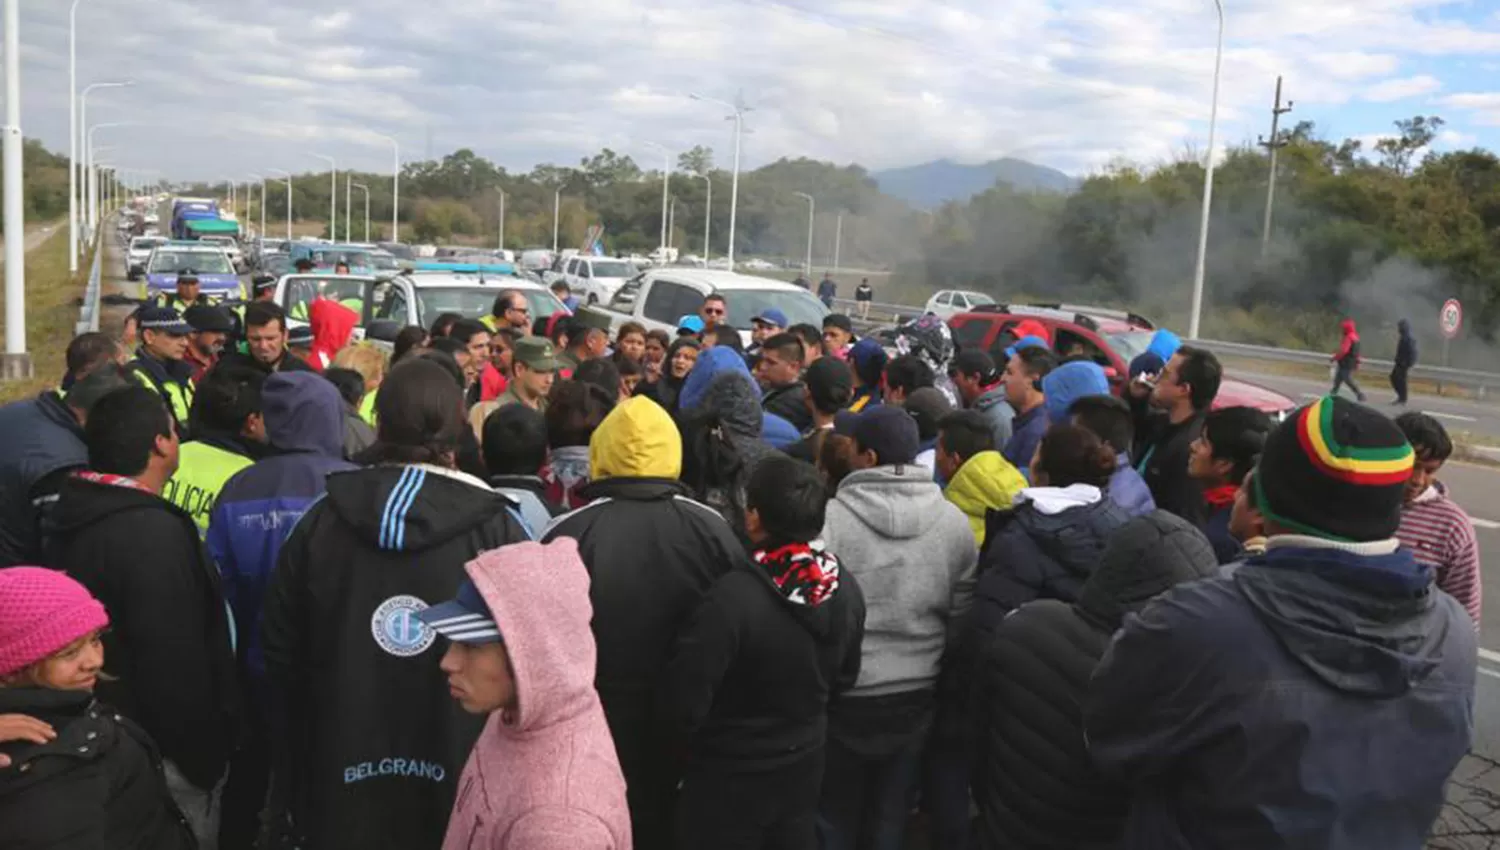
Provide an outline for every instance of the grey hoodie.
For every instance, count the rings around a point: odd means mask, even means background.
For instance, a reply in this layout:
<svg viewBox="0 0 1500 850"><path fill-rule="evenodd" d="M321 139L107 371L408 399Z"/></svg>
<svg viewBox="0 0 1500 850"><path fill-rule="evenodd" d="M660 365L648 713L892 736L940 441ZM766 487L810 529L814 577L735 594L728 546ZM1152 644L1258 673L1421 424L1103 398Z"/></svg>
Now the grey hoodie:
<svg viewBox="0 0 1500 850"><path fill-rule="evenodd" d="M928 470L915 464L859 470L844 478L829 505L822 537L827 547L856 578L866 597L867 610L859 679L847 696L884 696L934 687L946 645L972 603L978 549L963 511L946 500Z"/></svg>

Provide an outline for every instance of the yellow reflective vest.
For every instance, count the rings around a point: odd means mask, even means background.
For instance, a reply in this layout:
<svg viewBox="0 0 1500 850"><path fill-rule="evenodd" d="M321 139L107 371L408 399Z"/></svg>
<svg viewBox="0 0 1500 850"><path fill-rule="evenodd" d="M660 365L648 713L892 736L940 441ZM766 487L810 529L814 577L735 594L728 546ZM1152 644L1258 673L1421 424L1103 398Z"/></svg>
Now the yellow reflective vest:
<svg viewBox="0 0 1500 850"><path fill-rule="evenodd" d="M154 376L154 370L142 362L139 356L126 367L140 384L162 396L177 423L180 436L185 434L190 412L194 397L194 389L190 380L178 381L169 379L159 383Z"/></svg>
<svg viewBox="0 0 1500 850"><path fill-rule="evenodd" d="M379 387L366 393L363 398L358 412L360 417L373 428L377 426L375 404L378 395Z"/></svg>
<svg viewBox="0 0 1500 850"><path fill-rule="evenodd" d="M189 514L199 529L200 537L205 536L213 509L219 494L229 478L254 462L243 455L209 443L192 441L181 444L178 469L172 478L167 481L162 492L163 497Z"/></svg>

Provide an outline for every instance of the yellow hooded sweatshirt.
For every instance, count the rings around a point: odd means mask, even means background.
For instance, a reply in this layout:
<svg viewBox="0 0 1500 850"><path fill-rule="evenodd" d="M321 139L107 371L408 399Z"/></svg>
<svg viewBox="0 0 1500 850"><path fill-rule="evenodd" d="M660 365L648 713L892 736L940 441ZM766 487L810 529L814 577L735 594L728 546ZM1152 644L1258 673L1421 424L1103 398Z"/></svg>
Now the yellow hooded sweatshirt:
<svg viewBox="0 0 1500 850"><path fill-rule="evenodd" d="M606 417L592 435L589 448L590 478L596 480L613 477L678 479L682 465L682 440L672 417L656 402L644 397L632 397L617 405Z"/></svg>
<svg viewBox="0 0 1500 850"><path fill-rule="evenodd" d="M991 450L978 453L966 460L945 490L945 497L964 512L967 517L977 545L982 546L984 541L986 512L990 509L1009 509L1016 494L1029 485L1021 474L1000 452Z"/></svg>

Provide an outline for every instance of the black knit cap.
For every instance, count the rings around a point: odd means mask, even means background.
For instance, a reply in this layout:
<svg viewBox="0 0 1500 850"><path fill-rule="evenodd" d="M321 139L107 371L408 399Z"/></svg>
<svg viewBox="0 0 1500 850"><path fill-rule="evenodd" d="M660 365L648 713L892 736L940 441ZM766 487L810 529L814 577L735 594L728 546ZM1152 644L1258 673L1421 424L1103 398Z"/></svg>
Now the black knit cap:
<svg viewBox="0 0 1500 850"><path fill-rule="evenodd" d="M1333 396L1326 396L1293 412L1268 436L1254 480L1256 504L1267 519L1294 532L1340 541L1367 542L1393 537L1400 521L1404 487L1412 471L1414 452L1395 423L1377 410Z"/></svg>

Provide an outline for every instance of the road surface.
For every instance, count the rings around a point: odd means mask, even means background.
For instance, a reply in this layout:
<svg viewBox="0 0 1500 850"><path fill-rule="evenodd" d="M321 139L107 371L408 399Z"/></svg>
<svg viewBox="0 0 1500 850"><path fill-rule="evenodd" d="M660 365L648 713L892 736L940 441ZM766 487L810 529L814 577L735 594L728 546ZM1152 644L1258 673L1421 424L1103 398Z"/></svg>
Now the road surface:
<svg viewBox="0 0 1500 850"><path fill-rule="evenodd" d="M1438 419L1450 430L1467 432L1476 436L1500 441L1500 405L1491 402L1413 393L1406 409L1424 411ZM1266 386L1283 394L1300 404L1326 393L1330 382L1280 375L1263 374L1230 367L1228 372L1235 377ZM1383 373L1369 372L1360 374L1361 385L1372 405L1395 414L1403 410L1390 404L1395 398ZM1353 397L1344 389L1346 397Z"/></svg>

